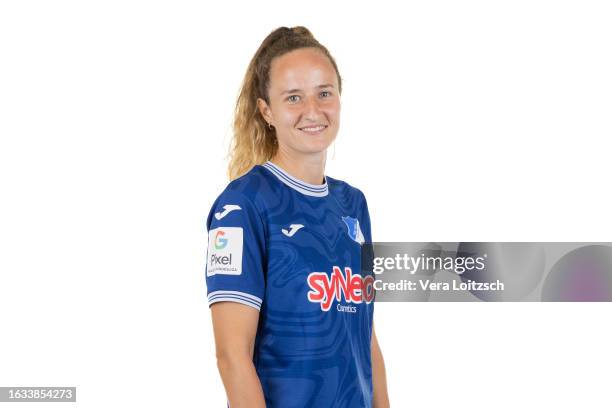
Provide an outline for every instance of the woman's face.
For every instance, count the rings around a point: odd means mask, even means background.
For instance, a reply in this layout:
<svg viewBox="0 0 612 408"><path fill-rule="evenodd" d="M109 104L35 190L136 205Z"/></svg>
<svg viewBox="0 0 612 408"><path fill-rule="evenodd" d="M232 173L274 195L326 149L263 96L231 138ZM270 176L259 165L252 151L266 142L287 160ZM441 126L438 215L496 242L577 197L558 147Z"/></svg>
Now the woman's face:
<svg viewBox="0 0 612 408"><path fill-rule="evenodd" d="M275 128L280 150L293 156L297 155L324 153L335 138L339 129L340 106L340 96L338 90L338 81L335 69L327 57L320 51L315 48L301 48L273 59L270 70L269 105L262 99L258 99L258 106L264 118Z"/></svg>

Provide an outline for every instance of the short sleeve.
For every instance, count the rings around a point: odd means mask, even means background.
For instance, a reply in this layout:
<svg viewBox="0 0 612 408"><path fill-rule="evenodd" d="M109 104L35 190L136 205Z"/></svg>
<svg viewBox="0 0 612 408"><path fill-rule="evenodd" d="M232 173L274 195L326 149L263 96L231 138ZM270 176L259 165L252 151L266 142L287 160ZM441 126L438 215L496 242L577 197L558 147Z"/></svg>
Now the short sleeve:
<svg viewBox="0 0 612 408"><path fill-rule="evenodd" d="M207 294L209 306L217 302L230 301L244 304L260 310L265 291L264 265L265 259L265 228L260 214L251 200L239 192L225 190L214 203L207 219L208 243L206 265L206 278Z"/></svg>

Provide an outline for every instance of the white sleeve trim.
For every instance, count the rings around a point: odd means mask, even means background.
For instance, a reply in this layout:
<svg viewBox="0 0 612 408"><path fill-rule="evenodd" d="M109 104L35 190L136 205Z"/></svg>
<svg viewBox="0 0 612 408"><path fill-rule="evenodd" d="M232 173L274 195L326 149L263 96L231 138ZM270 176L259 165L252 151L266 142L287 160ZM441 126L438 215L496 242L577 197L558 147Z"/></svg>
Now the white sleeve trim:
<svg viewBox="0 0 612 408"><path fill-rule="evenodd" d="M260 310L261 305L262 301L259 297L252 295L248 293L237 291L220 290L218 291L214 291L208 294L208 298L209 306L216 302L225 301L230 301L244 304Z"/></svg>

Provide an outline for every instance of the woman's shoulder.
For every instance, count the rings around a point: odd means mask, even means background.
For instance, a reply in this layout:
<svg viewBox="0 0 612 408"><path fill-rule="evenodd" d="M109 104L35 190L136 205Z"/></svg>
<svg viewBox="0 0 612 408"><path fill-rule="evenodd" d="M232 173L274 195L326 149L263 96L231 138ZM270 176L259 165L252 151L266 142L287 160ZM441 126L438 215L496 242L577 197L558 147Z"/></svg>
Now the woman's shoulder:
<svg viewBox="0 0 612 408"><path fill-rule="evenodd" d="M343 180L337 179L326 175L327 184L330 191L337 194L347 195L354 195L355 197L364 198L365 200L365 195L361 189Z"/></svg>
<svg viewBox="0 0 612 408"><path fill-rule="evenodd" d="M232 198L235 200L245 201L254 204L258 201L260 194L259 194L265 174L262 171L262 166L256 165L241 176L229 182L223 190L218 196L217 200L225 198Z"/></svg>

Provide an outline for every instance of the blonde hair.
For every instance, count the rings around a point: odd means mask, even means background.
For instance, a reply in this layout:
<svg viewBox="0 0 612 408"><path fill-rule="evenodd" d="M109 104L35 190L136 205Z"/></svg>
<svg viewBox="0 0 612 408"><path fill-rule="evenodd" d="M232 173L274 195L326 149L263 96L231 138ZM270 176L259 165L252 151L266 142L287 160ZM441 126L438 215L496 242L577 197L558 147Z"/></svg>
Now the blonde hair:
<svg viewBox="0 0 612 408"><path fill-rule="evenodd" d="M231 181L248 172L254 165L263 163L272 158L278 149L278 144L274 128L270 128L257 107L257 99L261 98L270 104L268 93L271 63L273 59L296 49L313 47L318 49L328 57L337 74L339 89L340 94L342 90L341 78L335 61L327 49L317 41L308 29L302 26L297 26L292 28L280 27L271 32L263 41L249 63L236 103L233 124L233 137L230 148L228 174Z"/></svg>

